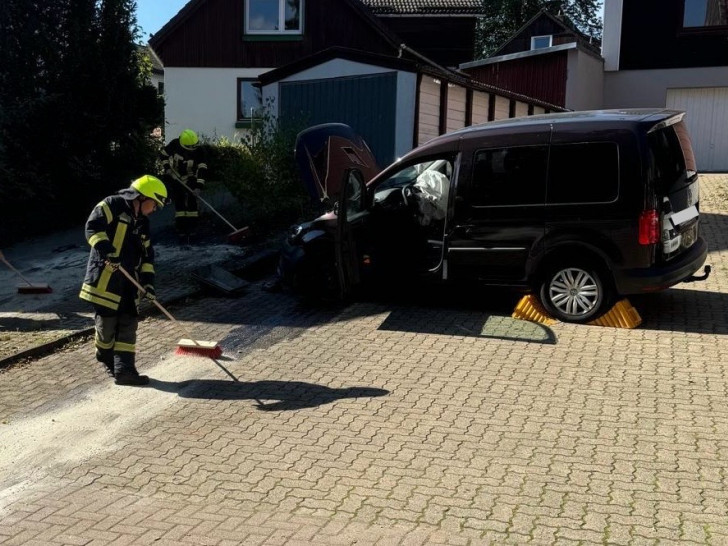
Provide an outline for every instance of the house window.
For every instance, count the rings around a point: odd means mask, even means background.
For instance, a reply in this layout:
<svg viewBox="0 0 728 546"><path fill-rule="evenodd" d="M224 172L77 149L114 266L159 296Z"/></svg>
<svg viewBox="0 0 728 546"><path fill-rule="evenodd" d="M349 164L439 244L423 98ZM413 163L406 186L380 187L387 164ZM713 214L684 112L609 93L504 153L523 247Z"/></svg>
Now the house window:
<svg viewBox="0 0 728 546"><path fill-rule="evenodd" d="M303 24L302 17L304 0L245 0L245 34L273 35L282 34L301 34L303 30Z"/></svg>
<svg viewBox="0 0 728 546"><path fill-rule="evenodd" d="M683 28L689 28L711 27L722 26L728 26L728 0L685 0L684 5L684 9Z"/></svg>
<svg viewBox="0 0 728 546"><path fill-rule="evenodd" d="M262 107L262 89L255 84L257 80L238 78L238 89L237 91L238 99L237 121L251 121L261 115Z"/></svg>
<svg viewBox="0 0 728 546"><path fill-rule="evenodd" d="M543 48L547 48L552 46L552 35L546 35L542 36L531 36L531 50L534 50Z"/></svg>

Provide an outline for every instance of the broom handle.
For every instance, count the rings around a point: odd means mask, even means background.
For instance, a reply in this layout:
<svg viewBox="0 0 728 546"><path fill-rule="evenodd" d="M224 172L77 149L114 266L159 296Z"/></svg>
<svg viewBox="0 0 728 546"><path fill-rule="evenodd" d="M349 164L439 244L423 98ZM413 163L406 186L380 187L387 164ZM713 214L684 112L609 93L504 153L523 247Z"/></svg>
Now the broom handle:
<svg viewBox="0 0 728 546"><path fill-rule="evenodd" d="M191 193L197 199L204 203L209 209L220 217L227 225L233 229L233 231L238 231L238 229L220 213L208 202L203 198L195 193L181 178L179 174L173 169L170 166L170 170L173 174L176 180Z"/></svg>
<svg viewBox="0 0 728 546"><path fill-rule="evenodd" d="M14 267L6 260L1 250L0 252L0 261L1 261L9 268L14 272L24 281L30 286L34 285L26 278Z"/></svg>
<svg viewBox="0 0 728 546"><path fill-rule="evenodd" d="M196 344L198 344L193 338L189 332L182 326L180 322L175 319L156 299L151 300L171 321L177 324L177 325L189 338L192 341ZM123 266L119 265L118 269L119 269L128 280L134 284L134 286L142 292L144 296L147 292L138 282L133 276L129 274Z"/></svg>

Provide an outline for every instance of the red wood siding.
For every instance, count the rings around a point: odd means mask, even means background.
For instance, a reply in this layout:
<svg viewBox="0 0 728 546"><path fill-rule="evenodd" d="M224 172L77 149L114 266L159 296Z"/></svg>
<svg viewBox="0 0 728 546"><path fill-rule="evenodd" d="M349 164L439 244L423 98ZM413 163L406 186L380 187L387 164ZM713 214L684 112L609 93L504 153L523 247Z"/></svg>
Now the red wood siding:
<svg viewBox="0 0 728 546"><path fill-rule="evenodd" d="M568 52L563 51L508 61L470 68L466 70L475 80L530 97L561 106L565 106Z"/></svg>
<svg viewBox="0 0 728 546"><path fill-rule="evenodd" d="M166 67L277 67L333 46L347 47L376 53L393 55L397 53L358 11L340 0L309 0L305 1L304 34L300 41L244 41L244 0L206 0L183 22L172 28L162 40L153 38L150 42Z"/></svg>

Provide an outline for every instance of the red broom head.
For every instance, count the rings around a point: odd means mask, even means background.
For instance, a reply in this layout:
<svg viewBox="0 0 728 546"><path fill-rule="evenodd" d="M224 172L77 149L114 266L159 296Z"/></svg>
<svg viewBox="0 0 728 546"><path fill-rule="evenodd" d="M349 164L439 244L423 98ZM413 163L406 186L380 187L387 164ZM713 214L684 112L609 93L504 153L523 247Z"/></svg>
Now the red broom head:
<svg viewBox="0 0 728 546"><path fill-rule="evenodd" d="M19 294L31 294L52 293L52 288L48 285L37 284L39 285L20 285L16 288Z"/></svg>
<svg viewBox="0 0 728 546"><path fill-rule="evenodd" d="M246 226L233 232L228 235L228 242L234 244L239 243L246 240L250 237L250 230L248 226Z"/></svg>
<svg viewBox="0 0 728 546"><path fill-rule="evenodd" d="M215 359L221 357L223 353L222 349L217 344L213 347L199 346L191 346L185 345L183 346L178 346L175 352L176 355L187 356L198 356L211 358Z"/></svg>

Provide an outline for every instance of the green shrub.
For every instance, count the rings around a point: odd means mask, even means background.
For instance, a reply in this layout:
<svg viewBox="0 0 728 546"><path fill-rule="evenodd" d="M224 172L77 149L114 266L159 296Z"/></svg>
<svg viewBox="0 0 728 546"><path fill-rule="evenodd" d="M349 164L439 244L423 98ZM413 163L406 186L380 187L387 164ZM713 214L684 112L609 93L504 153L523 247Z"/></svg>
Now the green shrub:
<svg viewBox="0 0 728 546"><path fill-rule="evenodd" d="M292 223L313 214L313 209L303 188L294 159L294 148L296 135L303 128L293 123L282 124L271 116L270 103L264 110L260 119L256 119L252 128L237 143L223 136L208 143L207 157L210 168L209 179L220 179L225 186L237 199L243 208L246 222L257 230L262 232L286 227Z"/></svg>

